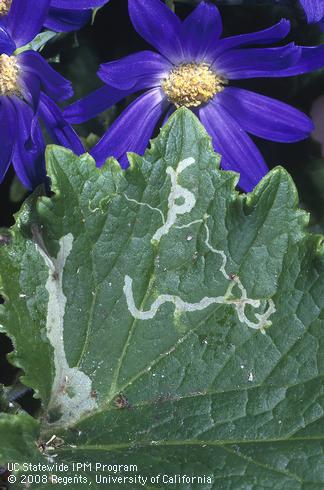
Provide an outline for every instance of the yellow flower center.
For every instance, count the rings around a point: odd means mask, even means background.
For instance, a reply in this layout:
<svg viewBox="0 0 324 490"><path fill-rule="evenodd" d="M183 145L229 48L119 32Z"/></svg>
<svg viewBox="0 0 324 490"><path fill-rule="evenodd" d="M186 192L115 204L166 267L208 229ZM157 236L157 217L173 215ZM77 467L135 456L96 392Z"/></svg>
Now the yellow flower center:
<svg viewBox="0 0 324 490"><path fill-rule="evenodd" d="M19 67L15 56L7 56L5 53L0 56L0 96L9 96L14 94L18 95L20 94L19 79Z"/></svg>
<svg viewBox="0 0 324 490"><path fill-rule="evenodd" d="M8 14L9 11L11 6L12 0L0 0L0 16Z"/></svg>
<svg viewBox="0 0 324 490"><path fill-rule="evenodd" d="M214 95L222 91L227 81L218 75L205 63L196 64L192 63L183 64L173 69L162 83L162 88L168 99L178 107L184 106L189 107L197 107L207 102L214 97Z"/></svg>

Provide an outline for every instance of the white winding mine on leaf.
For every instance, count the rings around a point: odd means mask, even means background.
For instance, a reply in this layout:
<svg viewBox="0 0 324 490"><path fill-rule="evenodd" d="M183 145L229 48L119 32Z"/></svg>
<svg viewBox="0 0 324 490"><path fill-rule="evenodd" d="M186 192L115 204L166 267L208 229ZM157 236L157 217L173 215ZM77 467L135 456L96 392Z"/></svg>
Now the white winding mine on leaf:
<svg viewBox="0 0 324 490"><path fill-rule="evenodd" d="M245 313L245 306L249 305L256 309L260 308L261 304L261 300L253 300L248 298L247 292L238 276L229 276L226 271L227 257L223 251L213 248L210 242L210 233L207 225L205 222L206 238L205 243L212 252L221 256L222 260L222 264L220 268L220 271L227 280L231 281L230 285L225 295L224 299L232 294L232 290L236 284L241 294L240 298L233 300L225 300L225 302L234 305L239 319L244 324L253 329L262 329L267 326L271 325L271 321L269 320L272 314L276 312L275 304L272 299L267 300L268 308L263 314L255 313L255 317L259 321L256 323L248 319Z"/></svg>
<svg viewBox="0 0 324 490"><path fill-rule="evenodd" d="M171 166L167 167L166 172L171 177L171 191L168 200L168 211L167 218L162 227L158 229L152 238L152 241L160 241L163 235L166 235L175 223L178 215L182 215L190 212L196 204L196 199L194 194L178 184L178 176L189 166L195 163L195 158L187 158L179 163L178 167L175 171ZM176 199L182 199L185 201L181 204L177 204Z"/></svg>
<svg viewBox="0 0 324 490"><path fill-rule="evenodd" d="M163 226L157 230L152 239L152 242L160 241L161 237L169 232L169 231L174 224L178 215L182 215L190 212L196 204L196 199L193 193L192 193L178 184L177 180L179 174L183 172L187 167L195 163L195 159L191 157L180 162L176 171L170 166L166 169L166 173L170 175L171 179L171 191L168 200L168 214L166 219L163 213L160 209L156 208L145 202L141 202L129 197L125 194L124 195L127 201L132 202L140 206L146 207L159 213L162 219ZM200 219L187 224L174 227L178 229L188 228L194 224L204 222ZM181 198L185 201L180 205L176 203L176 200Z"/></svg>
<svg viewBox="0 0 324 490"><path fill-rule="evenodd" d="M64 317L66 302L66 298L64 294L62 282L64 269L67 258L72 250L73 234L68 234L60 239L59 245L60 247L58 255L56 259L50 258L44 250L38 245L36 245L37 250L43 258L49 270L49 275L46 284L46 288L48 292L48 303L46 325L47 335L54 350L55 378L53 384L51 398L48 408L49 412L54 410L62 414L58 421L60 425L68 425L76 421L84 414L96 408L97 404L95 400L91 396L92 387L90 378L84 373L76 368L70 368L67 361L65 352L63 335L64 333Z"/></svg>
<svg viewBox="0 0 324 490"><path fill-rule="evenodd" d="M246 315L245 308L248 304L255 310L261 308L261 300L248 298L247 292L238 276L229 276L226 270L227 258L224 252L213 248L210 242L210 236L209 229L206 223L207 215L201 220L196 220L186 225L175 227L178 228L184 228L200 222L205 222L206 237L205 244L212 253L219 255L222 259L220 270L226 280L230 281L229 286L224 296L212 297L205 297L196 303L190 303L183 300L178 296L166 294L159 295L148 311L141 311L136 306L133 293L133 279L126 274L123 290L126 298L128 308L131 314L135 319L144 320L153 319L161 306L166 303L174 303L177 312L190 312L203 310L213 304L226 304L234 306L240 322L253 329L260 330L263 334L265 327L271 325L270 317L276 310L274 302L270 298L267 302L267 310L263 313L254 312L257 322L251 321ZM171 167L167 167L166 172L171 176L171 191L168 200L168 211L167 220L163 219L163 226L158 229L152 238L152 242L160 240L162 236L167 234L176 221L178 215L189 213L194 207L196 203L195 195L178 184L178 176L189 166L196 162L193 158L188 158L180 162L176 171ZM240 298L233 298L232 294L236 285L240 293ZM184 202L180 205L175 202L178 198L183 198ZM139 203L135 201L137 204L146 205L155 210L161 212L158 208L153 208L145 203Z"/></svg>
<svg viewBox="0 0 324 490"><path fill-rule="evenodd" d="M163 214L161 210L157 208L153 207L147 203L143 202L140 202L132 198L129 198L125 193L124 196L125 197L127 201L136 203L138 205L142 206L147 207L152 210L155 211L157 211L161 216L163 224L165 224L165 219Z"/></svg>

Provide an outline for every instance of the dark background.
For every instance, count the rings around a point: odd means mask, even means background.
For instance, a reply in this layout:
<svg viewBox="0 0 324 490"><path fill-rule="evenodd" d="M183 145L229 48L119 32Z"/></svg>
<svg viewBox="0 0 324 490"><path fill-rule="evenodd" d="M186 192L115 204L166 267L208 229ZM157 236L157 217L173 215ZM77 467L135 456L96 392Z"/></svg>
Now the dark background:
<svg viewBox="0 0 324 490"><path fill-rule="evenodd" d="M95 75L100 63L116 59L142 49L151 49L134 30L128 16L127 0L113 0L97 13L94 25L87 26L77 33L57 36L43 51L44 56L51 59L60 59L53 66L73 82L75 90L75 99L80 98L101 85L100 80ZM321 157L319 145L310 139L294 144L279 144L258 139L256 141L270 168L278 164L283 165L292 175L300 194L300 206L311 212L311 228L316 231L324 231L324 216L322 212L324 201L324 161ZM241 5L229 6L228 1L223 0L215 3L219 5L223 17L224 35L240 34L266 28L279 21L282 17L289 18L292 24L292 31L287 41L294 41L299 44L309 45L322 43L323 38L317 25L307 26L302 10L298 6L296 1L248 0ZM265 95L274 97L308 113L314 100L324 93L324 70L315 73L298 77L279 79L260 79L240 82L236 85L254 90ZM14 172L10 170L1 186L0 197L0 227L10 226L14 221L13 214L19 209L22 199L26 194L14 177ZM129 102L129 98L88 123L75 128L86 139L90 133L101 136L107 127ZM0 382L8 386L13 383L19 374L17 370L10 366L4 355L12 349L10 341L4 336L0 334ZM176 3L176 11L180 17L185 17L200 0L182 0ZM37 408L30 391L17 399L20 404L30 412L34 412Z"/></svg>

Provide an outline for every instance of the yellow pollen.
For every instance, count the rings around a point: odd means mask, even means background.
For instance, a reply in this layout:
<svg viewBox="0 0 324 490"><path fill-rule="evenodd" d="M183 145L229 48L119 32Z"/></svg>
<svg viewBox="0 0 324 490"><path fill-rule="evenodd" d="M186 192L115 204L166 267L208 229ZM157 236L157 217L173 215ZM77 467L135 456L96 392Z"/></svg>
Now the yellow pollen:
<svg viewBox="0 0 324 490"><path fill-rule="evenodd" d="M0 16L8 14L9 11L11 6L12 0L0 0Z"/></svg>
<svg viewBox="0 0 324 490"><path fill-rule="evenodd" d="M18 80L19 72L19 67L15 56L10 57L3 53L0 57L0 96L9 96L14 94L19 95L20 91Z"/></svg>
<svg viewBox="0 0 324 490"><path fill-rule="evenodd" d="M228 82L218 75L205 63L198 64L190 63L183 64L173 69L162 83L162 88L168 99L178 107L184 106L189 107L197 107L207 102L224 89L224 85Z"/></svg>

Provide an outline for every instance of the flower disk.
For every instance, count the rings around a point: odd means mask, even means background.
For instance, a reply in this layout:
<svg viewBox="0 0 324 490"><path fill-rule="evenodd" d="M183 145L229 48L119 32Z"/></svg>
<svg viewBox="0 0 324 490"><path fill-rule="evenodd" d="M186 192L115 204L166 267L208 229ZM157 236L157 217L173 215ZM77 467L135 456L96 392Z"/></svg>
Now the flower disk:
<svg viewBox="0 0 324 490"><path fill-rule="evenodd" d="M12 0L0 0L0 16L8 14L9 11L11 6Z"/></svg>
<svg viewBox="0 0 324 490"><path fill-rule="evenodd" d="M170 72L168 77L162 82L162 88L169 101L173 103L177 107L185 106L188 107L197 107L206 103L214 97L214 95L222 91L226 82L225 80L212 71L208 65L204 63L198 64L190 63L188 64L183 64L175 68Z"/></svg>
<svg viewBox="0 0 324 490"><path fill-rule="evenodd" d="M15 56L8 56L5 54L0 55L0 56L0 96L4 96L19 95L20 91L18 80L19 71L19 67Z"/></svg>

